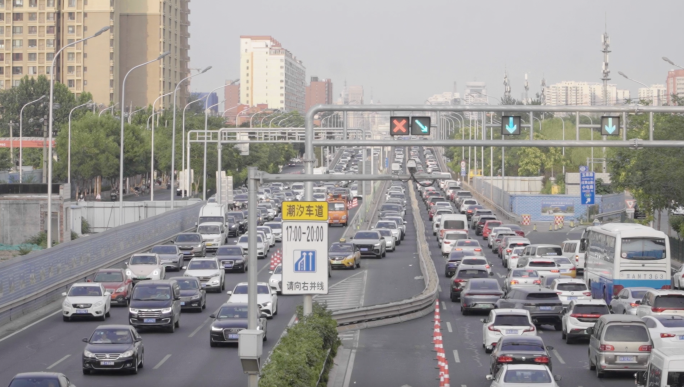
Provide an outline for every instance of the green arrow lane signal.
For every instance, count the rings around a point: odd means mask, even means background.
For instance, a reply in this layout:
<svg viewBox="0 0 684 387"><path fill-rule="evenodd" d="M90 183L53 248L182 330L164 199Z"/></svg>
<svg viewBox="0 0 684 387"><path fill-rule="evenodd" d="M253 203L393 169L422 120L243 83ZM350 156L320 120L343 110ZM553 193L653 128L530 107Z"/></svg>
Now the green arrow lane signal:
<svg viewBox="0 0 684 387"><path fill-rule="evenodd" d="M620 123L621 116L601 116L601 135L606 136L618 136L620 133L620 127L621 121Z"/></svg>
<svg viewBox="0 0 684 387"><path fill-rule="evenodd" d="M505 136L512 135L521 135L521 116L502 116L501 125L501 134Z"/></svg>
<svg viewBox="0 0 684 387"><path fill-rule="evenodd" d="M430 129L431 121L430 117L413 117L411 120L411 135L430 135Z"/></svg>

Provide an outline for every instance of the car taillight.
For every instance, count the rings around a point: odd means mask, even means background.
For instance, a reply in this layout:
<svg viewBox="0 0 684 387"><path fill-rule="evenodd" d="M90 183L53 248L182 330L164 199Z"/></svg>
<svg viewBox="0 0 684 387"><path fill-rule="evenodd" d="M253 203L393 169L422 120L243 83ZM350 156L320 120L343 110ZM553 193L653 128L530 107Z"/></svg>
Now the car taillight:
<svg viewBox="0 0 684 387"><path fill-rule="evenodd" d="M488 330L491 331L495 332L499 332L501 331L493 326L488 326Z"/></svg>
<svg viewBox="0 0 684 387"><path fill-rule="evenodd" d="M571 271L576 271L576 267L571 267L573 268L569 269Z"/></svg>
<svg viewBox="0 0 684 387"><path fill-rule="evenodd" d="M524 330L523 333L526 332L534 332L536 329L534 325L530 325L529 328Z"/></svg>
<svg viewBox="0 0 684 387"><path fill-rule="evenodd" d="M636 303L630 303L630 306L634 308L638 306L640 304Z"/></svg>
<svg viewBox="0 0 684 387"><path fill-rule="evenodd" d="M671 289L671 285L664 285L660 288L663 289Z"/></svg>
<svg viewBox="0 0 684 387"><path fill-rule="evenodd" d="M449 241L444 241L444 244L448 244L447 245L452 243Z"/></svg>
<svg viewBox="0 0 684 387"><path fill-rule="evenodd" d="M593 294L590 292L583 292L583 295L587 296L591 296Z"/></svg>
<svg viewBox="0 0 684 387"><path fill-rule="evenodd" d="M533 284L540 285L541 285L541 281L539 280L535 280L534 279Z"/></svg>
<svg viewBox="0 0 684 387"><path fill-rule="evenodd" d="M506 249L506 253L511 253L512 250L510 249Z"/></svg>
<svg viewBox="0 0 684 387"><path fill-rule="evenodd" d="M454 279L453 282L456 283L461 283L466 282L462 279Z"/></svg>
<svg viewBox="0 0 684 387"><path fill-rule="evenodd" d="M519 281L515 280L511 280L511 285L518 284L519 284Z"/></svg>
<svg viewBox="0 0 684 387"><path fill-rule="evenodd" d="M675 334L667 333L660 333L660 337L663 338L671 338L676 336Z"/></svg>
<svg viewBox="0 0 684 387"><path fill-rule="evenodd" d="M656 313L660 313L666 311L664 310L668 310L665 308L657 307L653 307L651 308L652 312Z"/></svg>
<svg viewBox="0 0 684 387"><path fill-rule="evenodd" d="M490 265L485 265L485 266L488 270L490 267Z"/></svg>
<svg viewBox="0 0 684 387"><path fill-rule="evenodd" d="M500 363L504 363L513 362L514 359L512 357L503 355L505 356L501 356L497 357L497 362Z"/></svg>
<svg viewBox="0 0 684 387"><path fill-rule="evenodd" d="M652 350L652 346L650 345L643 345L639 347L639 351L644 352L651 352Z"/></svg>
<svg viewBox="0 0 684 387"><path fill-rule="evenodd" d="M559 270L557 269L553 269L549 271L552 273L559 273Z"/></svg>
<svg viewBox="0 0 684 387"><path fill-rule="evenodd" d="M546 356L540 356L534 359L535 363L548 364L550 361L550 359Z"/></svg>
<svg viewBox="0 0 684 387"><path fill-rule="evenodd" d="M601 345L599 346L600 351L613 351L615 350L614 346L605 344Z"/></svg>
<svg viewBox="0 0 684 387"><path fill-rule="evenodd" d="M562 295L564 293L562 292L557 292L558 295Z"/></svg>
<svg viewBox="0 0 684 387"><path fill-rule="evenodd" d="M475 248L477 249L474 249L474 251L479 252L483 251L479 248Z"/></svg>

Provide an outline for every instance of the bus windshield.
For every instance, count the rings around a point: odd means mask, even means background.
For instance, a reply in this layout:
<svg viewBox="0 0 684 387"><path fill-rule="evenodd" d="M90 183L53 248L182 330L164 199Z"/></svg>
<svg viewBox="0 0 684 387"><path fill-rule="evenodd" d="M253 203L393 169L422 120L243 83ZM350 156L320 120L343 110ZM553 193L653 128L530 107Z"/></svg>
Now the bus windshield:
<svg viewBox="0 0 684 387"><path fill-rule="evenodd" d="M634 260L658 260L666 258L666 246L664 238L623 238L621 248L621 257L625 259Z"/></svg>

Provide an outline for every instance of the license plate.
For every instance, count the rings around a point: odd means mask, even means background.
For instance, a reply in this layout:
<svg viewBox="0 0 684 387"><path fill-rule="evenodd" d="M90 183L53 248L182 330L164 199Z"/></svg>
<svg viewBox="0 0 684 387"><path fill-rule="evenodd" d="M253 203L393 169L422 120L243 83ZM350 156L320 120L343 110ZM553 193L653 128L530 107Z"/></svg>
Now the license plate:
<svg viewBox="0 0 684 387"><path fill-rule="evenodd" d="M516 335L518 334L518 330L505 330L505 334L510 335Z"/></svg>
<svg viewBox="0 0 684 387"><path fill-rule="evenodd" d="M101 361L100 364L102 366L113 366L114 364L114 362L112 361Z"/></svg>
<svg viewBox="0 0 684 387"><path fill-rule="evenodd" d="M205 283L203 283L201 284L203 288L207 286L207 284Z"/></svg>
<svg viewBox="0 0 684 387"><path fill-rule="evenodd" d="M553 307L549 306L540 306L539 309L540 310L548 311L553 309Z"/></svg>
<svg viewBox="0 0 684 387"><path fill-rule="evenodd" d="M579 298L577 297L571 296L566 299L570 300L576 300Z"/></svg>
<svg viewBox="0 0 684 387"><path fill-rule="evenodd" d="M364 251L368 251L368 248L362 248L359 250Z"/></svg>
<svg viewBox="0 0 684 387"><path fill-rule="evenodd" d="M333 220L333 223L339 223L339 220Z"/></svg>
<svg viewBox="0 0 684 387"><path fill-rule="evenodd" d="M560 269L561 274L562 273L565 273L569 271L568 269Z"/></svg>
<svg viewBox="0 0 684 387"><path fill-rule="evenodd" d="M493 307L492 304L476 304L476 308L481 308L485 309L487 308L491 308Z"/></svg>
<svg viewBox="0 0 684 387"><path fill-rule="evenodd" d="M636 357L634 356L618 356L618 362L636 362Z"/></svg>
<svg viewBox="0 0 684 387"><path fill-rule="evenodd" d="M679 340L684 340L684 335L680 335L679 338Z"/></svg>
<svg viewBox="0 0 684 387"><path fill-rule="evenodd" d="M76 314L87 314L88 312L88 310L78 309L76 310Z"/></svg>
<svg viewBox="0 0 684 387"><path fill-rule="evenodd" d="M185 302L181 302L181 306L185 306Z"/></svg>
<svg viewBox="0 0 684 387"><path fill-rule="evenodd" d="M224 268L231 268L234 266L231 264L224 264Z"/></svg>
<svg viewBox="0 0 684 387"><path fill-rule="evenodd" d="M143 276L138 276L137 279L144 279L147 277Z"/></svg>
<svg viewBox="0 0 684 387"><path fill-rule="evenodd" d="M156 321L156 319L152 318L145 318L144 321L144 323L155 323Z"/></svg>
<svg viewBox="0 0 684 387"><path fill-rule="evenodd" d="M240 335L236 334L229 334L228 337L228 339L238 339L238 336Z"/></svg>

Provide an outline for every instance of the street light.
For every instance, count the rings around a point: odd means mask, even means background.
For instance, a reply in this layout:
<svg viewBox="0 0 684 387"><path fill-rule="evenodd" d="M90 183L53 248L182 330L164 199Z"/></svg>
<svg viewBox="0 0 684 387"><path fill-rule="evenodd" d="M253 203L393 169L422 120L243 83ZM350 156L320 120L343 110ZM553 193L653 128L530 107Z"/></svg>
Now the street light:
<svg viewBox="0 0 684 387"><path fill-rule="evenodd" d="M136 113L147 109L147 107L143 107L139 109L128 113L128 123L131 124L132 118Z"/></svg>
<svg viewBox="0 0 684 387"><path fill-rule="evenodd" d="M151 182L154 178L154 133L155 129L154 124L154 117L152 120L151 143L151 163L150 176ZM153 117L155 113L155 107L158 100L171 94L173 92L170 92L163 95L157 97L153 103L152 116ZM154 202L154 186L155 185L151 184L150 193L150 201Z"/></svg>
<svg viewBox="0 0 684 387"><path fill-rule="evenodd" d="M646 87L650 87L649 86L639 81L628 77L627 75L620 71L618 71L618 74L627 79L634 82L642 85Z"/></svg>
<svg viewBox="0 0 684 387"><path fill-rule="evenodd" d="M52 133L53 121L54 99L54 72L56 60L64 49L98 36L110 29L110 26L106 26L101 29L91 36L86 38L75 41L64 46L54 55L51 66L50 75L49 113L48 128L48 145L47 149L48 159L48 177L47 181L48 185L47 216L47 248L52 248L52 162L52 143L53 137Z"/></svg>
<svg viewBox="0 0 684 387"><path fill-rule="evenodd" d="M135 66L128 71L125 76L122 83L121 100L121 110L120 119L121 123L120 132L120 143L119 188L119 225L124 225L123 210L123 187L124 155L124 144L125 140L124 135L125 120L124 122L125 92L126 81L130 73L136 69L160 60L170 54L170 52L166 51L154 59Z"/></svg>
<svg viewBox="0 0 684 387"><path fill-rule="evenodd" d="M191 104L202 101L204 99L206 100L210 94L206 94L204 97L194 100L186 104L183 110L182 117L182 132L183 130L182 139L182 161L181 166L183 169L186 163L185 152L185 118L186 110ZM190 184L190 161L188 157L187 163L188 167L187 168L187 173L185 181L187 186L182 188L181 189L181 197L185 197L185 188L187 188L189 198ZM188 148L190 144L188 141Z"/></svg>
<svg viewBox="0 0 684 387"><path fill-rule="evenodd" d="M208 113L213 107L225 102L225 100L217 103L208 107L205 106L205 124L204 131L205 129L204 138L204 147L203 170L203 201L206 201L206 187L207 165L207 143L206 138L208 127ZM218 178L217 180L217 186L221 183ZM224 87L228 85L222 86ZM216 90L219 88L215 89Z"/></svg>
<svg viewBox="0 0 684 387"><path fill-rule="evenodd" d="M91 99L89 102L79 105L71 109L69 113L68 120L68 182L70 185L71 179L71 116L74 110L78 109L78 108L86 106L90 107L93 101ZM70 189L71 191L71 186Z"/></svg>
<svg viewBox="0 0 684 387"><path fill-rule="evenodd" d="M22 107L20 111L20 134L19 145L20 149L19 162L19 169L20 183L22 183L22 179L23 173L22 169L23 155L23 146L22 148L23 140L23 109L27 106L37 102L45 98L47 96L43 94L39 99L29 102ZM13 151L12 154L13 156Z"/></svg>
<svg viewBox="0 0 684 387"><path fill-rule="evenodd" d="M112 109L112 113L113 115L113 110L117 105L118 107L119 103L115 103L115 104L100 111L98 117L101 117L104 112L108 110Z"/></svg>
<svg viewBox="0 0 684 387"><path fill-rule="evenodd" d="M197 75L203 74L212 68L212 66L209 66L197 73L198 74L191 75L185 78L178 82L174 90L173 95L173 124L172 135L171 176L171 188L170 186L171 194L171 208L174 209L174 200L175 194L174 190L175 158L175 150L176 116L176 94L179 87L184 81L189 79Z"/></svg>
<svg viewBox="0 0 684 387"><path fill-rule="evenodd" d="M672 65L681 69L684 69L684 67L680 66L676 64L672 61L666 57L662 57L663 60Z"/></svg>

